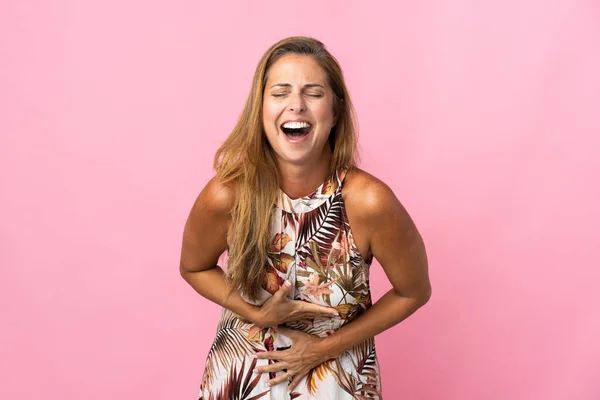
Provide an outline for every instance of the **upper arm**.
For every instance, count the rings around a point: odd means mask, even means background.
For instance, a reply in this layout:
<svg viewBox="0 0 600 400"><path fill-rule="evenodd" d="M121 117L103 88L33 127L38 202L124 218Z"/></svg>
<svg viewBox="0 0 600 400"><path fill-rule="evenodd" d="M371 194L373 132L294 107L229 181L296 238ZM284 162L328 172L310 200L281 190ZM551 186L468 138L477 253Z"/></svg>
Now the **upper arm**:
<svg viewBox="0 0 600 400"><path fill-rule="evenodd" d="M354 214L359 216L360 224L368 242L369 251L380 263L395 291L402 296L417 298L425 303L429 299L431 289L428 274L428 263L424 244L422 238L409 214L388 186L373 176L361 172L362 176L358 178L353 190L353 202Z"/></svg>
<svg viewBox="0 0 600 400"><path fill-rule="evenodd" d="M185 224L183 235L180 263L180 273L202 271L216 266L219 258L227 248L227 234L229 226L231 210L235 196L234 191L228 186L221 184L214 177L200 193L195 201Z"/></svg>

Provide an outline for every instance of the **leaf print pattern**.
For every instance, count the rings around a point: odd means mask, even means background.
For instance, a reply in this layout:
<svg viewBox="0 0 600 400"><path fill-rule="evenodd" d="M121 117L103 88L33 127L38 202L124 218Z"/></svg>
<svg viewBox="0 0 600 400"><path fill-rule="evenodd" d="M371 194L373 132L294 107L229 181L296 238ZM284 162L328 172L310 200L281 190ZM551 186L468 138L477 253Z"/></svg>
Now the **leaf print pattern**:
<svg viewBox="0 0 600 400"><path fill-rule="evenodd" d="M283 283L283 279L281 277L273 267L269 267L266 276L265 281L265 285L264 287L266 291L272 295L280 288Z"/></svg>
<svg viewBox="0 0 600 400"><path fill-rule="evenodd" d="M262 398L268 394L269 390L266 390L250 397L250 394L257 385L260 379L260 375L256 375L252 381L252 373L257 361L256 359L252 359L249 368L245 368L246 359L244 359L241 364L238 371L237 366L233 368L226 381L217 393L213 394L211 393L207 398L207 400L256 400Z"/></svg>
<svg viewBox="0 0 600 400"><path fill-rule="evenodd" d="M280 253L271 256L274 267L280 272L285 274L287 271L291 263L295 262L295 258L291 255L284 253Z"/></svg>
<svg viewBox="0 0 600 400"><path fill-rule="evenodd" d="M290 296L297 300L334 307L340 315L339 319L308 319L289 322L286 327L322 337L330 335L344 325L349 323L371 306L369 283L369 269L372 259L364 260L357 248L349 225L341 192L345 171L337 171L310 195L297 199L291 199L282 191L271 218L271 237L263 291L255 304L260 305L278 290L286 279L293 283L293 290ZM264 351L280 351L293 345L289 338L277 334L269 328L258 327L224 308L215 339L208 356L200 389L199 400L233 399L240 400L285 398L285 385L266 386L267 381L275 377L276 373L254 374L253 370L257 362L251 355ZM313 368L289 396L290 399L319 399L325 396L343 400L358 399L381 399L379 367L375 350L374 339L370 338L346 351L338 357ZM261 360L265 365L275 361Z"/></svg>
<svg viewBox="0 0 600 400"><path fill-rule="evenodd" d="M331 368L331 361L328 361L310 370L306 378L306 385L311 395L314 396L317 394L317 381L324 381L332 371Z"/></svg>
<svg viewBox="0 0 600 400"><path fill-rule="evenodd" d="M283 233L278 233L273 239L270 248L270 252L280 252L291 240L291 239L287 234Z"/></svg>
<svg viewBox="0 0 600 400"><path fill-rule="evenodd" d="M319 285L319 278L318 273L314 272L310 274L310 279L304 283L305 287L304 293L309 295L318 300L320 299L321 295L327 294L333 294L334 292L328 288L338 279L336 279L324 283Z"/></svg>
<svg viewBox="0 0 600 400"><path fill-rule="evenodd" d="M249 330L248 332L247 339L252 342L261 342L264 340L265 336L265 331L268 330L257 326L252 326Z"/></svg>
<svg viewBox="0 0 600 400"><path fill-rule="evenodd" d="M203 385L211 385L219 373L220 369L225 368L227 369L239 361L243 360L249 353L254 354L256 346L245 339L251 325L243 322L227 309L223 309L220 322L217 331L217 336L208 354L203 381Z"/></svg>

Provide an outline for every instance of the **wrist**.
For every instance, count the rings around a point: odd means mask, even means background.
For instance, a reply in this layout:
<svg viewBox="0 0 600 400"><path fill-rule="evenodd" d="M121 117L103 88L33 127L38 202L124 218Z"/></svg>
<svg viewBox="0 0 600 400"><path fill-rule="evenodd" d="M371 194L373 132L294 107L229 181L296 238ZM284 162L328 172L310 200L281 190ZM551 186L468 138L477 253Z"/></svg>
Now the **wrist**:
<svg viewBox="0 0 600 400"><path fill-rule="evenodd" d="M264 317L261 307L257 306L253 304L247 303L248 304L247 309L248 307L248 317L247 317L249 321L258 326L263 327Z"/></svg>
<svg viewBox="0 0 600 400"><path fill-rule="evenodd" d="M261 307L246 301L239 295L234 298L227 298L221 305L225 308L230 310L239 316L243 319L255 325L259 325L262 321L263 317L261 311Z"/></svg>
<svg viewBox="0 0 600 400"><path fill-rule="evenodd" d="M268 311L263 307L255 304L247 303L249 310L249 315L248 319L255 325L262 328L266 328L271 326L272 322L269 317Z"/></svg>
<svg viewBox="0 0 600 400"><path fill-rule="evenodd" d="M339 337L334 333L326 337L320 339L317 345L319 352L325 357L324 362L330 359L337 358L344 352L340 347Z"/></svg>

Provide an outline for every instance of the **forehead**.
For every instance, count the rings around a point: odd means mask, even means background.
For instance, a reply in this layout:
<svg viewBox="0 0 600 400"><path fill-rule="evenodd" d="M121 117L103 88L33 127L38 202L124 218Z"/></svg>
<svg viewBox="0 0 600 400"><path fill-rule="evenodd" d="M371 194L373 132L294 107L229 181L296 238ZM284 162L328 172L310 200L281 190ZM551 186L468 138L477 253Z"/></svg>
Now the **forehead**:
<svg viewBox="0 0 600 400"><path fill-rule="evenodd" d="M269 68L268 73L267 85L280 83L297 84L317 83L326 86L328 82L327 72L317 63L312 56L306 55L287 55L282 57L278 60Z"/></svg>

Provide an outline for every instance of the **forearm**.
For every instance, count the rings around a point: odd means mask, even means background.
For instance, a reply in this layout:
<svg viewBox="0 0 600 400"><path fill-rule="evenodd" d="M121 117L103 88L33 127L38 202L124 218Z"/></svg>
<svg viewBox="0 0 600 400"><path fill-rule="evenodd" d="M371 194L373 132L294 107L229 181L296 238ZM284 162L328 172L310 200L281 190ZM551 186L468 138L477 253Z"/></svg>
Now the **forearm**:
<svg viewBox="0 0 600 400"><path fill-rule="evenodd" d="M388 329L404 320L419 308L426 303L427 299L404 297L400 295L392 289L379 299L375 304L354 320L341 328L331 335L322 340L322 344L324 350L331 359L337 357L346 350Z"/></svg>
<svg viewBox="0 0 600 400"><path fill-rule="evenodd" d="M219 305L228 309L246 319L254 323L256 315L260 308L245 301L236 290L231 291L229 283L226 279L224 272L218 265L210 269L196 272L189 272L185 271L181 273L182 277L192 286L197 293L211 301Z"/></svg>

